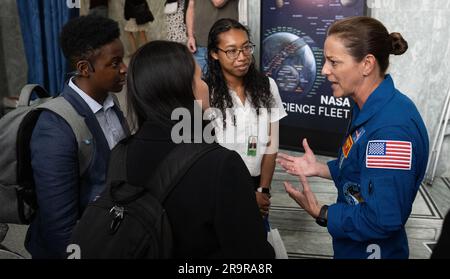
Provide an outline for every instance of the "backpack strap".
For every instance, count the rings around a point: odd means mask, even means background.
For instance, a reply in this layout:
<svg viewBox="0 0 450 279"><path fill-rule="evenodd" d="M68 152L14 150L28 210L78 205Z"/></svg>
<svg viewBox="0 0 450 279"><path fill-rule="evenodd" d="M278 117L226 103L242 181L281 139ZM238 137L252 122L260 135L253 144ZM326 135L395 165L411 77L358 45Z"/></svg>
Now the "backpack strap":
<svg viewBox="0 0 450 279"><path fill-rule="evenodd" d="M147 185L147 189L151 190L163 205L167 198L185 175L199 159L208 153L219 148L221 146L217 144L195 143L190 144L179 144L170 152L159 166Z"/></svg>
<svg viewBox="0 0 450 279"><path fill-rule="evenodd" d="M125 139L124 142L119 142L113 149L110 156L109 164L107 174L107 178L106 185L110 185L109 194L112 200L116 204L127 204L137 199L146 193L146 188L137 186L133 187L128 187L126 192L120 191L122 190L122 186L126 185L135 186L127 183L127 155L128 145L124 143L127 141Z"/></svg>
<svg viewBox="0 0 450 279"><path fill-rule="evenodd" d="M108 185L114 181L126 181L127 179L126 160L127 162L127 147L128 145L121 141L113 148L110 154L109 163L107 173L107 178L106 185Z"/></svg>
<svg viewBox="0 0 450 279"><path fill-rule="evenodd" d="M128 192L126 196L122 195L116 193L127 180L126 162L127 162L127 146L126 141L116 145L111 154L107 178L107 185L111 185L110 194L115 203L122 204L126 204L138 198L148 191L158 199L162 205L175 187L196 162L202 157L208 153L220 147L218 144L208 144L204 143L194 144L179 144L166 156L157 168L153 176L148 181L144 187L136 187Z"/></svg>
<svg viewBox="0 0 450 279"><path fill-rule="evenodd" d="M23 87L20 93L18 104L18 107L22 107L31 105L30 104L31 96L33 92L37 92L36 93L40 99L50 98L51 97L49 93L41 86L37 84L28 84Z"/></svg>
<svg viewBox="0 0 450 279"><path fill-rule="evenodd" d="M78 145L78 149L79 171L81 176L86 172L90 164L93 151L93 137L90 131L85 122L85 120L65 98L61 97L57 97L43 104L38 106L37 109L44 110L48 110L53 112L57 114L63 118L69 125L72 129L77 141Z"/></svg>

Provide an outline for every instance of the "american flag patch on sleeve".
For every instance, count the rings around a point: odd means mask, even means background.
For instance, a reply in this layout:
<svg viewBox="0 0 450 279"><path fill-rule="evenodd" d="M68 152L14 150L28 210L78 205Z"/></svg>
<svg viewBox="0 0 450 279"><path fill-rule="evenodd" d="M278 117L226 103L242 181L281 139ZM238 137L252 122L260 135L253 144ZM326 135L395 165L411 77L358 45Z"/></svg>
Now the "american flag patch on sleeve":
<svg viewBox="0 0 450 279"><path fill-rule="evenodd" d="M411 142L405 141L381 140L376 140L372 141L369 141L367 146L366 153L366 167L369 168L396 169L407 170L411 170L412 151L412 147Z"/></svg>

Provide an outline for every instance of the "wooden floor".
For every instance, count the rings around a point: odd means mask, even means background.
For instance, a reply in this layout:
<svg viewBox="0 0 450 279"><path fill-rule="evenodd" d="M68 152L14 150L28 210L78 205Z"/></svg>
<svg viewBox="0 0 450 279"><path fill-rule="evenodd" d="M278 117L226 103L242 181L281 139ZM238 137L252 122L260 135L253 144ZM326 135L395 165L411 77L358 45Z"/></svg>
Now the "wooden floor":
<svg viewBox="0 0 450 279"><path fill-rule="evenodd" d="M270 214L270 220L272 228L278 228L287 250L289 258L332 258L333 254L331 238L326 229L317 225L313 219L292 200L284 190L283 181L289 181L294 185L299 185L297 178L286 174L277 165L272 186L272 204ZM437 241L440 233L443 218L450 207L450 179L442 178L436 178L432 187L422 185L414 203L412 213L406 225L410 251L410 259L428 259L431 253L430 247ZM337 192L332 181L319 178L309 178L310 185L321 203L330 204L336 201ZM324 162L332 158L318 156L320 160ZM298 156L300 153L284 151Z"/></svg>
<svg viewBox="0 0 450 279"><path fill-rule="evenodd" d="M333 254L331 242L331 238L326 229L317 225L314 220L293 201L284 190L283 181L291 181L294 185L298 185L298 178L285 174L277 165L272 186L272 204L270 216L270 221L273 228L278 228L283 239L290 259L317 258L332 258ZM436 242L439 236L443 218L450 207L450 179L444 178L436 178L432 187L422 185L414 203L412 213L406 226L410 248L410 258L428 259L431 253L428 244ZM23 245L26 230L26 226L10 225L10 229L2 245L26 258L30 258ZM336 191L332 181L316 178L309 178L312 189L317 195L319 200L323 203L330 204L336 201ZM15 254L0 252L0 258L15 258ZM325 162L331 158L318 156L320 160ZM283 151L292 154L299 155L299 153Z"/></svg>

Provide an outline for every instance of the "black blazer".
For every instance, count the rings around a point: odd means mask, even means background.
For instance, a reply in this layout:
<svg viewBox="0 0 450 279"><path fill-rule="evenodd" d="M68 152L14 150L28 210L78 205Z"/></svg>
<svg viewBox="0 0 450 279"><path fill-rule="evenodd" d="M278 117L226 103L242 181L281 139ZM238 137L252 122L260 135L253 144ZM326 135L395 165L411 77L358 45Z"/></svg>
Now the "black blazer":
<svg viewBox="0 0 450 279"><path fill-rule="evenodd" d="M135 18L142 17L148 19L146 22L153 21L154 19L153 15L150 10L147 4L146 7L145 13L139 13L136 9L139 5L146 4L148 0L125 0L124 12L124 16L127 21L131 18Z"/></svg>
<svg viewBox="0 0 450 279"><path fill-rule="evenodd" d="M165 205L174 233L175 258L274 258L274 252L272 247L266 240L266 236L263 220L258 209L250 175L247 168L239 155L235 152L222 147L209 153L199 160L186 175L168 198ZM170 129L162 127L155 123L145 122L136 135L129 141L127 168L129 182L135 185L144 185L165 155L176 146L170 139Z"/></svg>

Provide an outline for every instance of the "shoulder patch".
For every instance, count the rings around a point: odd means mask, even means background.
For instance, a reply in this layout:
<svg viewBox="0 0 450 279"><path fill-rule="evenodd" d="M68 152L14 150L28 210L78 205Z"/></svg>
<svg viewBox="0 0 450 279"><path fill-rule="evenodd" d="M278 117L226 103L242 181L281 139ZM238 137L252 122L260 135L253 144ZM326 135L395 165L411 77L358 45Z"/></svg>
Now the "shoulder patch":
<svg viewBox="0 0 450 279"><path fill-rule="evenodd" d="M411 142L405 141L381 140L373 140L368 142L366 150L366 167L369 168L394 169L407 170L411 170L412 152L412 146Z"/></svg>

